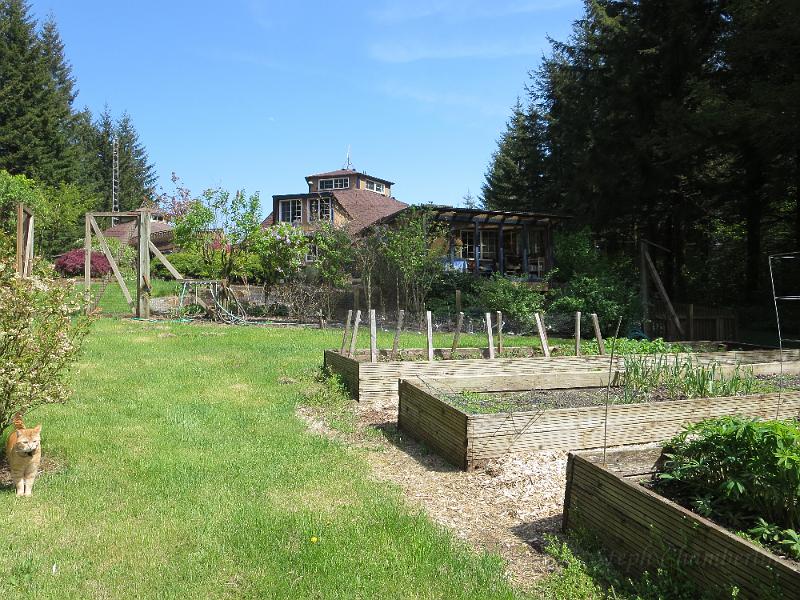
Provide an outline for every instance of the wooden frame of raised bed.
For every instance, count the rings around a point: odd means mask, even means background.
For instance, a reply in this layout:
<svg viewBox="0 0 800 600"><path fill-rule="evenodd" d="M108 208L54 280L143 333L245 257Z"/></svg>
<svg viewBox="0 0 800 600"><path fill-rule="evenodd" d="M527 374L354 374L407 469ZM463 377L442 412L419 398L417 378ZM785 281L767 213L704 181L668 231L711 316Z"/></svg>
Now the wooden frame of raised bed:
<svg viewBox="0 0 800 600"><path fill-rule="evenodd" d="M604 466L602 453L571 453L568 459L563 524L563 530L587 533L603 545L607 557L629 575L638 575L647 569L651 572L660 567L679 569L701 593L730 598L733 587L739 589L739 599L800 598L800 566L775 555L644 487L639 482L656 472L661 449L648 452L624 451L609 452Z"/></svg>
<svg viewBox="0 0 800 600"><path fill-rule="evenodd" d="M396 404L398 400L398 379L419 377L432 378L481 376L490 373L494 376L514 376L529 373L608 369L609 360L608 356L572 356L550 357L450 359L450 349L436 349L434 361L422 360L405 361L393 360L370 362L369 352L359 352L353 358L334 350L325 350L324 355L324 365L329 372L340 375L351 396L358 401L373 404ZM690 355L702 361L715 361L725 365L738 364L757 365L756 373L777 373L779 350L747 350L706 353L697 353ZM784 373L800 373L800 350L784 350ZM456 353L484 352L485 349L459 349ZM512 352L519 349L506 348L506 352ZM532 352L530 348L520 349Z"/></svg>
<svg viewBox="0 0 800 600"><path fill-rule="evenodd" d="M399 385L398 427L414 438L426 444L454 465L469 470L480 466L489 460L516 453L540 450L575 450L659 442L676 434L687 424L718 416L738 414L754 417L774 418L780 403L780 418L796 417L800 411L800 392L790 392L624 404L569 408L546 409L486 414L468 414L446 401L447 396L464 391L479 392L508 392L541 389L560 389L598 387L608 384L608 370L554 373L537 373L523 376L477 377L434 379L403 379ZM792 362L792 370L800 371L800 363Z"/></svg>

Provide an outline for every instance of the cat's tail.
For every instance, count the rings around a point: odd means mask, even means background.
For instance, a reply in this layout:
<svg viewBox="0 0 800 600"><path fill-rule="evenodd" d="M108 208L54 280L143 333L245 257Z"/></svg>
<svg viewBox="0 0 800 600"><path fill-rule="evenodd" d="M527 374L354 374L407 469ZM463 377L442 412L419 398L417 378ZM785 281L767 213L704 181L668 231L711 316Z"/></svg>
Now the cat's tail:
<svg viewBox="0 0 800 600"><path fill-rule="evenodd" d="M19 430L25 429L25 426L20 412L17 412L14 417L13 420L14 429Z"/></svg>

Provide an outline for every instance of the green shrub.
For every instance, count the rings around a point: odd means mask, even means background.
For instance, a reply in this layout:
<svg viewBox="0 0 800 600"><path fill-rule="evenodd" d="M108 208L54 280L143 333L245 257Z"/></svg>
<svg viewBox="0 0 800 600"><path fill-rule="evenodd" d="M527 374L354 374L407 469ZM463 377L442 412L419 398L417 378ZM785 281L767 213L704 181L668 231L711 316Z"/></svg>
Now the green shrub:
<svg viewBox="0 0 800 600"><path fill-rule="evenodd" d="M84 318L73 319L73 314L79 311L71 285L55 278L53 272L40 263L35 267L36 275L24 279L16 275L12 258L0 254L0 432L8 425L16 411L24 413L40 405L65 402L70 393L65 378L78 353L87 330L88 321Z"/></svg>
<svg viewBox="0 0 800 600"><path fill-rule="evenodd" d="M534 313L544 310L544 295L524 282L514 281L497 274L489 278L482 280L478 290L478 296L477 301L482 311L502 311L504 316L517 326L521 332L529 332L535 329Z"/></svg>
<svg viewBox="0 0 800 600"><path fill-rule="evenodd" d="M708 420L686 427L682 433L668 442L665 449L666 463L653 485L658 491L692 508L702 515L711 517L730 527L747 530L757 541L800 560L800 541L797 532L800 521L800 425L795 421L764 421L728 416Z"/></svg>

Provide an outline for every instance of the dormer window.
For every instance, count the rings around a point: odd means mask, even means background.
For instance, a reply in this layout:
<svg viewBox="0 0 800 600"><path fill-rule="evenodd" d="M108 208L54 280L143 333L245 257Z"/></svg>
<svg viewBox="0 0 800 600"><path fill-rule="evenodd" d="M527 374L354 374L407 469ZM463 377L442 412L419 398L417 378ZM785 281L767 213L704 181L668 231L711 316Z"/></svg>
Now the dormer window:
<svg viewBox="0 0 800 600"><path fill-rule="evenodd" d="M340 178L320 179L318 183L318 190L328 190L345 189L349 188L349 178L347 177Z"/></svg>
<svg viewBox="0 0 800 600"><path fill-rule="evenodd" d="M372 191L379 193L384 193L384 183L376 182L371 180L367 180L366 185L366 189Z"/></svg>
<svg viewBox="0 0 800 600"><path fill-rule="evenodd" d="M292 223L302 220L302 201L299 199L290 199L286 200L281 200L279 204L279 221Z"/></svg>

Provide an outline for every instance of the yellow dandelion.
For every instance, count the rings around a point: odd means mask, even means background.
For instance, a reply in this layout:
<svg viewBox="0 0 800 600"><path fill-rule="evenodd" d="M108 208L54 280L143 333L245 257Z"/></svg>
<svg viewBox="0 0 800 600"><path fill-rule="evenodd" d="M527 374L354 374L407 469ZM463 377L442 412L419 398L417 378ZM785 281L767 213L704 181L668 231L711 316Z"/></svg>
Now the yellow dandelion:
<svg viewBox="0 0 800 600"><path fill-rule="evenodd" d="M319 541L317 536L312 536L310 539L310 540L312 544L316 544Z"/></svg>

